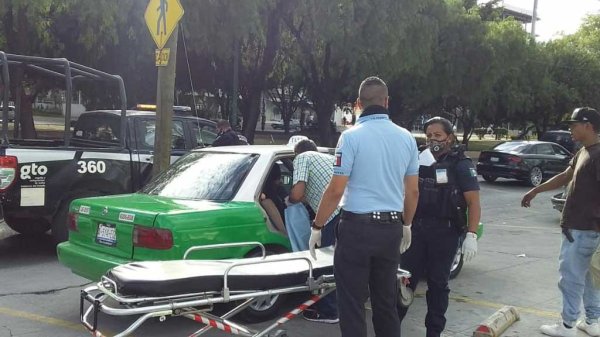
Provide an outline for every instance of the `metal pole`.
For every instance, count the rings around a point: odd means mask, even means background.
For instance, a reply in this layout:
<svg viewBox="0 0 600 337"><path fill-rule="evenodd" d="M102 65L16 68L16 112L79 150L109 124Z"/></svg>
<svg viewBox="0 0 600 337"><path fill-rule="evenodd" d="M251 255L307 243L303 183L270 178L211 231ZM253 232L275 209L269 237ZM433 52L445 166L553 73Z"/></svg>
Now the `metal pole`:
<svg viewBox="0 0 600 337"><path fill-rule="evenodd" d="M532 18L531 33L532 37L535 41L536 38L536 35L535 30L537 18L537 12L538 0L534 0L534 4Z"/></svg>
<svg viewBox="0 0 600 337"><path fill-rule="evenodd" d="M237 124L238 100L239 74L238 76L239 68L239 56L240 50L239 41L237 38L234 42L233 73L232 103L231 108L231 112L229 118L230 123L233 129Z"/></svg>
<svg viewBox="0 0 600 337"><path fill-rule="evenodd" d="M64 145L68 147L70 144L71 133L70 128L71 113L72 101L72 80L71 67L69 61L66 59L62 59L65 69L64 68L65 82L65 118L64 141Z"/></svg>
<svg viewBox="0 0 600 337"><path fill-rule="evenodd" d="M171 49L167 66L158 67L157 98L155 136L155 149L153 167L153 177L167 169L170 164L171 149L172 143L172 126L175 80L177 42L178 38L178 26L176 25L174 30L166 44L165 47Z"/></svg>
<svg viewBox="0 0 600 337"><path fill-rule="evenodd" d="M8 61L5 53L0 51L0 59L2 70L2 85L3 83L2 99L2 148L7 147L9 142L8 131L8 114L9 108L8 103L9 99L10 81L9 74ZM13 125L17 125L18 121L16 119ZM4 152L1 153L4 155Z"/></svg>

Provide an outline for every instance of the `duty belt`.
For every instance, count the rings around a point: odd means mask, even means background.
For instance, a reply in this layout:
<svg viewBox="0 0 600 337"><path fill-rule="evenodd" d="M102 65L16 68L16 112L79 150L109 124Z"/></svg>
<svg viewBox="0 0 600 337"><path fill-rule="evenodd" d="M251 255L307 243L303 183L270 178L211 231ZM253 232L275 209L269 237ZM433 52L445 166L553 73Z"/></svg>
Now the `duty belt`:
<svg viewBox="0 0 600 337"><path fill-rule="evenodd" d="M361 222L367 222L371 221L386 223L402 224L402 212L395 211L387 212L373 212L362 214L350 212L351 211L341 210L341 219L345 220Z"/></svg>

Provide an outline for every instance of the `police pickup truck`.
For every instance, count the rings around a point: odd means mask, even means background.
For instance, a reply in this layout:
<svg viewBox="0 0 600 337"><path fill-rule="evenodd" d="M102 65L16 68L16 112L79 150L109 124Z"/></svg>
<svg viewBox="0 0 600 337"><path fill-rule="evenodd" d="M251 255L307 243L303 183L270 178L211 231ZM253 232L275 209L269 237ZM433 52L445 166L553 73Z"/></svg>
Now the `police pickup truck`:
<svg viewBox="0 0 600 337"><path fill-rule="evenodd" d="M127 193L137 191L149 180L152 168L155 124L155 112L128 110L126 114L126 140L124 149L119 146L121 111L105 110L83 113L75 123L69 147L58 147L56 143L41 140L33 141L10 141L17 146L6 148L4 155L0 156L0 199L5 221L10 228L22 234L41 234L50 229L56 242L67 240L67 209L73 199L92 196ZM216 136L216 127L214 122L200 118L175 115L173 119L172 136L172 150L171 163L183 154L194 148L210 145Z"/></svg>
<svg viewBox="0 0 600 337"><path fill-rule="evenodd" d="M7 84L9 80L9 66L17 65L65 80L65 126L62 139L25 139L18 134L18 122L13 127L11 140L9 136L8 119L8 90L1 91L3 104L2 119L2 137L0 147L0 220L19 233L33 235L44 233L50 229L56 242L66 241L68 237L67 221L68 207L72 200L83 197L137 192L150 178L152 169L156 114L152 111L126 110L126 99L123 82L119 76L106 73L62 59L54 59L6 54L0 51L0 79ZM93 82L100 81L118 86L120 94L121 110L101 110L82 113L73 125L69 125L72 91L72 85L80 82L83 78ZM175 112L173 116L171 162L194 148L210 145L216 137L216 125L212 121ZM17 104L15 120L19 120L20 111Z"/></svg>

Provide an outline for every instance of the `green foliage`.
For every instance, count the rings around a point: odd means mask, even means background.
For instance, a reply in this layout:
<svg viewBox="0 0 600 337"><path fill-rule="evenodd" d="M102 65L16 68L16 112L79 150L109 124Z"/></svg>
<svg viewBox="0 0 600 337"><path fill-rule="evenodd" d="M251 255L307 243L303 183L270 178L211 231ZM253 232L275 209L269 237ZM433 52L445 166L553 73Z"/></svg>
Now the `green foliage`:
<svg viewBox="0 0 600 337"><path fill-rule="evenodd" d="M496 140L500 140L504 138L508 138L508 129L504 128L495 128L494 131L495 138Z"/></svg>
<svg viewBox="0 0 600 337"><path fill-rule="evenodd" d="M248 121L257 112L258 92L276 88L287 88L291 94L285 98L291 110L296 93L303 93L319 115L319 124L327 126L334 104L354 101L359 81L370 75L379 75L390 85L392 119L407 125L412 124L425 115L441 115L456 121L463 130L462 140L467 143L471 134L483 137L486 129L474 129L478 125L533 125L542 132L560 121L575 107L585 105L600 108L600 96L596 93L600 84L600 15L589 16L577 33L549 42L534 42L520 24L509 18L505 20L493 4L478 5L476 0L303 0L180 0L186 12L181 23L176 86L179 98L189 97L192 89L213 101L201 104L214 110L210 115L227 117L231 100L234 40L240 42L240 105ZM122 76L125 80L130 106L137 102L153 103L156 93L156 69L153 63L154 45L143 18L148 1L130 0L3 0L0 9L0 49L8 52L57 57L63 57ZM318 135L326 144L331 132L325 126ZM497 138L508 138L508 131L496 129ZM99 94L104 90L91 85L89 89ZM101 98L88 103L94 105L102 103ZM269 32L277 32L277 37L269 36Z"/></svg>
<svg viewBox="0 0 600 337"><path fill-rule="evenodd" d="M479 139L482 140L487 133L487 129L485 128L477 128L473 130L473 133L476 134Z"/></svg>

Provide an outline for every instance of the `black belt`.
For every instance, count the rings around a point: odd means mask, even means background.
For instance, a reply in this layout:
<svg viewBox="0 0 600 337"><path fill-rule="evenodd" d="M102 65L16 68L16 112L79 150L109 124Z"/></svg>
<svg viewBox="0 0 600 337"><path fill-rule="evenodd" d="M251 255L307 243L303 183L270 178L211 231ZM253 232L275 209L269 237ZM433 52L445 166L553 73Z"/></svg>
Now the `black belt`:
<svg viewBox="0 0 600 337"><path fill-rule="evenodd" d="M341 212L341 219L345 220L361 222L365 222L372 221L386 223L395 223L402 224L402 212L395 211L389 212L373 212L362 214L355 213L343 210Z"/></svg>

